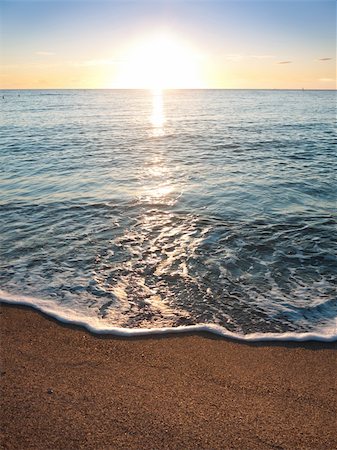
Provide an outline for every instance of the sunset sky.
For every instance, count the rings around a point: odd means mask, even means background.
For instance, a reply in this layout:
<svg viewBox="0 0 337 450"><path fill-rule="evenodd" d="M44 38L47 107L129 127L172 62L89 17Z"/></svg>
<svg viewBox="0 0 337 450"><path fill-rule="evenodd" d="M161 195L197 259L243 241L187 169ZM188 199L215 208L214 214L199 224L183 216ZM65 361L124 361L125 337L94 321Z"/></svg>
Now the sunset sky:
<svg viewBox="0 0 337 450"><path fill-rule="evenodd" d="M191 0L116 1L72 0L65 1L51 0L30 1L1 0L1 68L0 87L4 89L37 88L218 88L336 89L336 2L328 0L270 1L240 0L233 1Z"/></svg>

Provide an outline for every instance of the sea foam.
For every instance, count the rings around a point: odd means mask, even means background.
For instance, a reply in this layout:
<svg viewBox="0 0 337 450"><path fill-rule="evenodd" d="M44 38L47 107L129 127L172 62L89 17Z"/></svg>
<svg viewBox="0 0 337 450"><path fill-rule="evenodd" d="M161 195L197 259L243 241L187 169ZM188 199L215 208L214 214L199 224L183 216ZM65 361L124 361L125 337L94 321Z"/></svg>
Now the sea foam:
<svg viewBox="0 0 337 450"><path fill-rule="evenodd" d="M82 327L92 333L127 337L153 335L157 335L193 332L209 332L227 338L240 341L253 342L284 341L291 341L300 342L309 341L332 342L337 341L337 318L332 319L321 328L316 331L306 332L264 333L251 333L245 335L231 332L224 327L214 324L200 324L174 327L152 328L134 328L130 329L113 326L109 326L103 321L95 317L91 317L80 313L66 307L61 307L49 300L42 299L21 295L13 295L0 289L0 303L24 306L28 306L43 313L56 320L63 323Z"/></svg>

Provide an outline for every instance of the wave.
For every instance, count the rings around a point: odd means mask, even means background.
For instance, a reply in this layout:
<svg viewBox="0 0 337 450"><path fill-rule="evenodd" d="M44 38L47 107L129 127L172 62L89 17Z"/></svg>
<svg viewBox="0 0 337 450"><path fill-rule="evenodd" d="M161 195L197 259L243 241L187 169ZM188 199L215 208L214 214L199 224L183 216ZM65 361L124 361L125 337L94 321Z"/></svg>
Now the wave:
<svg viewBox="0 0 337 450"><path fill-rule="evenodd" d="M82 327L94 334L107 335L111 335L123 337L135 337L139 336L171 334L193 332L207 332L234 340L249 342L287 341L298 342L310 341L331 342L337 341L337 318L331 320L316 331L305 332L259 333L240 334L229 331L225 327L214 324L199 324L173 327L151 328L133 328L131 329L113 326L109 326L96 317L90 317L66 307L60 307L51 301L23 295L14 295L0 289L0 303L24 306L28 306L43 313L56 320L63 323Z"/></svg>

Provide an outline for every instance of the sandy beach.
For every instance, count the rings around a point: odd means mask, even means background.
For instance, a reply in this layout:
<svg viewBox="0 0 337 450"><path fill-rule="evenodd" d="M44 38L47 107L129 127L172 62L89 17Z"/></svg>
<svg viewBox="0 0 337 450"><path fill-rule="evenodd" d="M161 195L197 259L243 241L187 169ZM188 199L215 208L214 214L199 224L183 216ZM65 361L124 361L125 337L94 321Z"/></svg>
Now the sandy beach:
<svg viewBox="0 0 337 450"><path fill-rule="evenodd" d="M63 325L27 308L1 305L1 444L3 449L201 449L336 449L337 438L336 427L336 344L311 343L291 344L243 344L209 335L179 335L130 339L94 336L78 328Z"/></svg>

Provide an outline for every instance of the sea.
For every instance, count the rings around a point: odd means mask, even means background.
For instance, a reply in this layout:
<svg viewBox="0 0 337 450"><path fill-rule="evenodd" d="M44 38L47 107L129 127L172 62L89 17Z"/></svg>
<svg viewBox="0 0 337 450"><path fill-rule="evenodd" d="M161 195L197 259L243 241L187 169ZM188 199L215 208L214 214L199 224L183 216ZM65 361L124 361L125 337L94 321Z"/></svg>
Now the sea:
<svg viewBox="0 0 337 450"><path fill-rule="evenodd" d="M2 302L29 305L61 321L81 325L96 333L108 333L126 336L191 331L207 331L241 340L337 340L337 206L336 91L280 90L1 90L0 174L0 298Z"/></svg>

